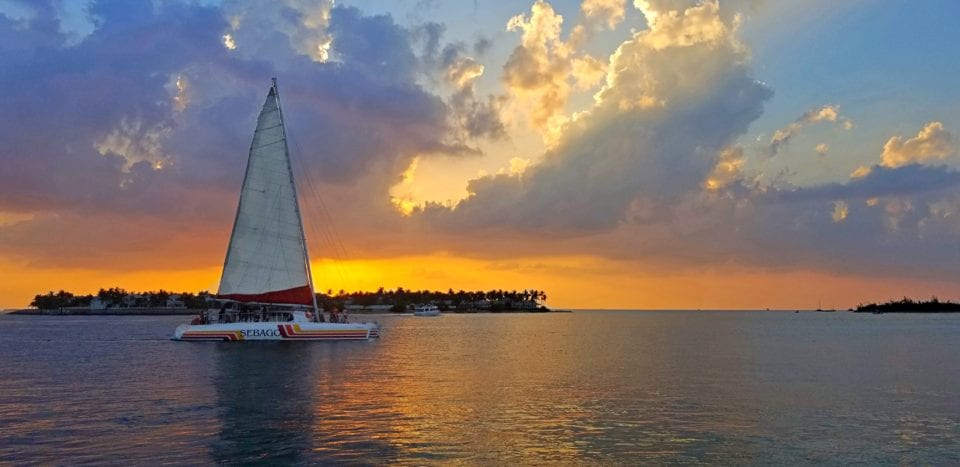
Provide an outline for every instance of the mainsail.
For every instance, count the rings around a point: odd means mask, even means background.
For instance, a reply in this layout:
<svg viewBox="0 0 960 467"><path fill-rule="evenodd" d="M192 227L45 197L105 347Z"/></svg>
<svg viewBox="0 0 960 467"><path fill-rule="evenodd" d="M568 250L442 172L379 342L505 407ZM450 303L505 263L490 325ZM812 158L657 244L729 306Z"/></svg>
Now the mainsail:
<svg viewBox="0 0 960 467"><path fill-rule="evenodd" d="M227 252L218 293L219 298L248 302L315 305L305 242L276 84L274 80L259 116L250 150L237 213Z"/></svg>

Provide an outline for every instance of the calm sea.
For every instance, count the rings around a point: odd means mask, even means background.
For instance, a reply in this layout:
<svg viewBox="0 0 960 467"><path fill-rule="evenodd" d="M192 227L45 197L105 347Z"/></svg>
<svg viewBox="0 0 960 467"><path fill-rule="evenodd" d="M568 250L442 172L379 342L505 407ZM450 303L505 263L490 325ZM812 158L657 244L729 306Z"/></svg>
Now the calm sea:
<svg viewBox="0 0 960 467"><path fill-rule="evenodd" d="M167 340L182 317L0 317L0 463L184 463L233 462L318 463L617 464L628 463L799 464L960 464L960 315L855 315L848 313L708 312L582 312L563 314L451 315L434 318L379 316L385 330L381 341L330 343L192 343Z"/></svg>

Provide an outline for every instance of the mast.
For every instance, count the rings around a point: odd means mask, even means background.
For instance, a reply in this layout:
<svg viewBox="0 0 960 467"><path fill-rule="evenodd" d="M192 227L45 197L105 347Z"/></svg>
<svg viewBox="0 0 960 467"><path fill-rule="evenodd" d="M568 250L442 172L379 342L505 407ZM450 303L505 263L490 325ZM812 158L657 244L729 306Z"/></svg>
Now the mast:
<svg viewBox="0 0 960 467"><path fill-rule="evenodd" d="M302 218L299 206L299 199L297 195L295 180L292 170L292 166L289 153L289 145L285 144L285 155L287 162L289 180L293 190L295 202L294 205L299 226L301 238L303 245L303 259L310 290L312 301L314 320L318 320L318 307L314 285L312 277L312 272ZM286 133L279 93L277 82L277 78L273 76L272 83L281 127L280 127L284 142L288 140Z"/></svg>

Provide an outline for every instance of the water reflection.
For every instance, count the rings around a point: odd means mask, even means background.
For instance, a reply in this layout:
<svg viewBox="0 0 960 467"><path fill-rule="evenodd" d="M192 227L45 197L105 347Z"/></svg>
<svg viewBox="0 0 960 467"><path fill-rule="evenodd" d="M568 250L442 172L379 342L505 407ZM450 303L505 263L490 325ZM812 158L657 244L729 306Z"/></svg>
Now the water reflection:
<svg viewBox="0 0 960 467"><path fill-rule="evenodd" d="M392 426L393 421L403 419L403 414L396 405L396 390L409 382L384 366L382 360L382 347L380 341L325 343L313 347L313 359L316 369L314 381L314 392L322 396L316 398L312 431L314 435L313 460L324 462L344 462L381 463L388 460L396 461L402 457L409 446L402 445L403 434Z"/></svg>
<svg viewBox="0 0 960 467"><path fill-rule="evenodd" d="M424 319L385 317L386 338L369 342L317 343L185 343L166 340L176 321L129 319L31 320L0 322L0 398L0 463L130 463L415 464L638 464L679 463L736 464L859 463L872 464L955 464L960 455L956 389L959 385L960 319L834 314L694 313L611 313L551 315L471 315ZM131 330L158 338L130 339Z"/></svg>
<svg viewBox="0 0 960 467"><path fill-rule="evenodd" d="M292 463L304 462L304 453L309 453L311 448L311 429L313 422L313 377L309 346L277 342L248 342L241 345L227 343L215 344L217 374L214 380L218 402L218 415L221 422L219 437L212 443L212 458L218 462L241 463L247 462Z"/></svg>

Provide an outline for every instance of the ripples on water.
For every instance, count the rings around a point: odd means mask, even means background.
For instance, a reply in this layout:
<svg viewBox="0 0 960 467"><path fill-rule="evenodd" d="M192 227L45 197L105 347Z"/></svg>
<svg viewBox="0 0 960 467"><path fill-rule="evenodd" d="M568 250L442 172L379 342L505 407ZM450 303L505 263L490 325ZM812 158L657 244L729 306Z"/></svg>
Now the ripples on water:
<svg viewBox="0 0 960 467"><path fill-rule="evenodd" d="M166 340L182 317L0 317L0 463L182 463L231 462L466 463L470 464L543 463L862 463L960 464L960 316L854 315L850 314L579 312L548 315L451 315L435 318L384 316L385 334L380 341L328 343L191 343Z"/></svg>

